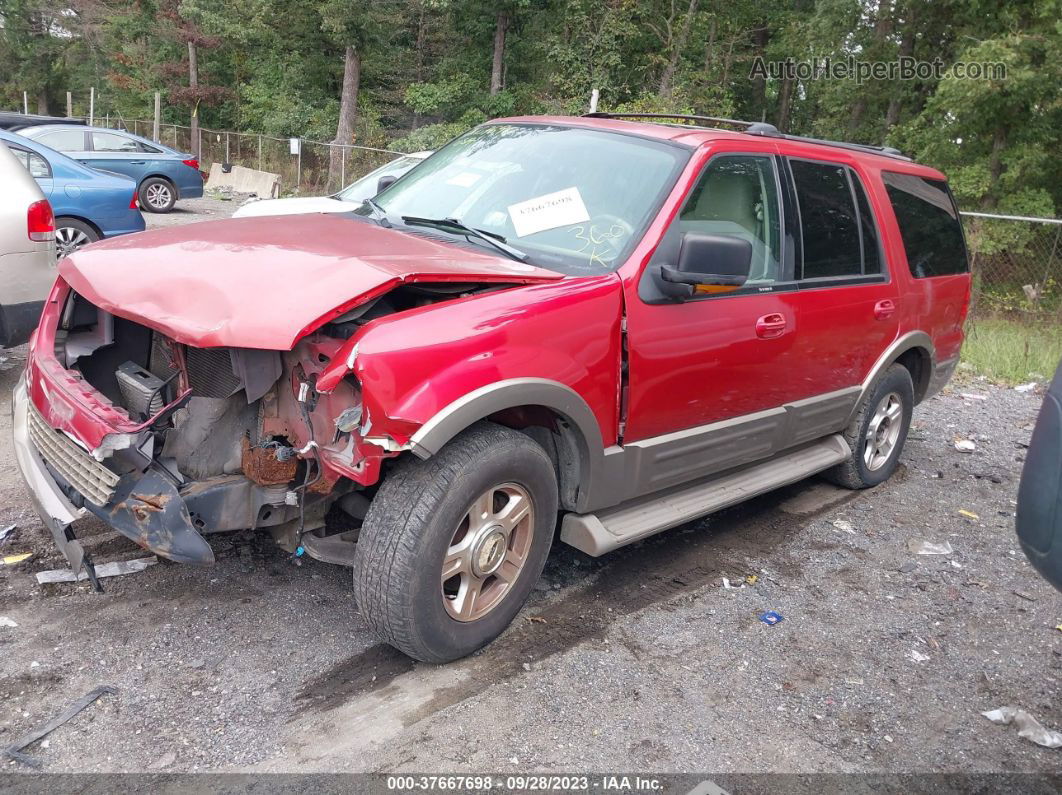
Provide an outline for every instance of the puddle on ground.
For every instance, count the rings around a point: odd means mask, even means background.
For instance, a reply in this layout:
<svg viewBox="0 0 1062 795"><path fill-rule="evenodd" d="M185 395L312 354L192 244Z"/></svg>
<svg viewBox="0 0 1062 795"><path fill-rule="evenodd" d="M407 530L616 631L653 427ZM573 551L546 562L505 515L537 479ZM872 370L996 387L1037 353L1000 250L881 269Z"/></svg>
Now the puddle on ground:
<svg viewBox="0 0 1062 795"><path fill-rule="evenodd" d="M297 696L292 722L333 718L337 726L350 726L343 714L358 715L365 726L374 713L397 730L523 672L523 664L537 662L589 640L602 637L613 622L654 605L665 603L744 570L750 557L767 558L819 513L855 498L859 494L812 481L780 490L594 560L558 543L542 577L571 591L552 601L538 589L509 630L484 650L471 657L443 666L416 663L387 645L377 645L349 658L306 683ZM386 732L378 721L372 734L365 742L378 742ZM801 490L814 489L814 497L800 500ZM785 563L779 558L777 568L784 571Z"/></svg>

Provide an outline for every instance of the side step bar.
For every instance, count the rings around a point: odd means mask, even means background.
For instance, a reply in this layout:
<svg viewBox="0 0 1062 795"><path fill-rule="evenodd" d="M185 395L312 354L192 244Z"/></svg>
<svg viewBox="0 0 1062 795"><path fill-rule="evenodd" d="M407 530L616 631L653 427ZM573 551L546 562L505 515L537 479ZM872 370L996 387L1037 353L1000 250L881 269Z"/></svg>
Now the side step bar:
<svg viewBox="0 0 1062 795"><path fill-rule="evenodd" d="M705 481L680 486L633 500L594 514L566 514L562 521L561 540L591 556L599 556L615 549L743 501L749 498L798 481L844 461L851 456L851 450L841 435L832 435L799 450L782 455L759 464Z"/></svg>

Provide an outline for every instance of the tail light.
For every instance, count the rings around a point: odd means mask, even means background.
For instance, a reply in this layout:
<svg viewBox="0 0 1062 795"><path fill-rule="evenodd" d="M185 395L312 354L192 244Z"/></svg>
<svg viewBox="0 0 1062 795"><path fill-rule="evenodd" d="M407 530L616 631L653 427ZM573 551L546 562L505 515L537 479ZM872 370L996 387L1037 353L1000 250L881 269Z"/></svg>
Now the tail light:
<svg viewBox="0 0 1062 795"><path fill-rule="evenodd" d="M47 241L55 239L55 221L52 208L47 200L39 200L29 205L27 212L27 229L29 239L35 241Z"/></svg>
<svg viewBox="0 0 1062 795"><path fill-rule="evenodd" d="M199 169L199 163L197 159L193 158L191 159L187 159L182 161L182 163L198 171Z"/></svg>
<svg viewBox="0 0 1062 795"><path fill-rule="evenodd" d="M138 209L138 205L137 194L135 190L132 195L131 200L129 205L129 209Z"/></svg>

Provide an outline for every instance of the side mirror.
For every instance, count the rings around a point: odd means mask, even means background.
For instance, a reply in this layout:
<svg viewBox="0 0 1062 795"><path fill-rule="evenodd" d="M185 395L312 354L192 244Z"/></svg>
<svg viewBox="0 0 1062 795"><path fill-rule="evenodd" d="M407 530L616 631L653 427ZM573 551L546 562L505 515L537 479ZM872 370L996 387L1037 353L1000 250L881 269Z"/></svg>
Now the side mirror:
<svg viewBox="0 0 1062 795"><path fill-rule="evenodd" d="M386 175L379 178L377 185L377 193L381 192L398 180L397 177L393 175Z"/></svg>
<svg viewBox="0 0 1062 795"><path fill-rule="evenodd" d="M688 232L683 235L680 247L677 267L662 266L660 274L662 280L673 285L686 287L668 291L679 297L689 297L695 294L715 294L731 292L741 288L749 277L752 255L752 243L741 238L725 235L710 235Z"/></svg>

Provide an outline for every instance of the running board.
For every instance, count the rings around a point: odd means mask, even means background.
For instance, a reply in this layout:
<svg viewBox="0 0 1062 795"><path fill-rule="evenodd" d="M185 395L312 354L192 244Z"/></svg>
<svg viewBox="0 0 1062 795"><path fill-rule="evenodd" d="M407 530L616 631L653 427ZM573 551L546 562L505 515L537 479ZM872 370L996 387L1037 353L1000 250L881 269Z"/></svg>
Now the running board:
<svg viewBox="0 0 1062 795"><path fill-rule="evenodd" d="M593 514L566 514L562 520L561 540L591 556L599 556L620 547L741 502L749 498L798 481L845 461L851 456L851 450L841 435L831 435L809 446L733 473L651 494Z"/></svg>

